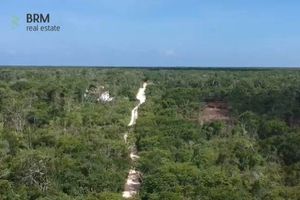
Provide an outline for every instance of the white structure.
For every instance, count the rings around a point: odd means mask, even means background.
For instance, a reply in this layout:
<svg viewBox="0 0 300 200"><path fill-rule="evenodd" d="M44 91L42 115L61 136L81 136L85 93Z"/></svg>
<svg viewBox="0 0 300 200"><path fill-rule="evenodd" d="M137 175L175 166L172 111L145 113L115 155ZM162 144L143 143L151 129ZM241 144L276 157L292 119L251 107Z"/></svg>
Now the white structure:
<svg viewBox="0 0 300 200"><path fill-rule="evenodd" d="M111 97L110 96L109 91L106 91L101 94L100 95L98 99L97 100L97 101L106 102L110 102L115 98Z"/></svg>
<svg viewBox="0 0 300 200"><path fill-rule="evenodd" d="M109 102L110 102L115 98L111 97L110 96L109 91L104 91L104 86L98 86L100 87L95 87L91 89L86 89L84 94L84 98L86 98L90 97L94 98L96 97L98 102L104 102L102 103Z"/></svg>

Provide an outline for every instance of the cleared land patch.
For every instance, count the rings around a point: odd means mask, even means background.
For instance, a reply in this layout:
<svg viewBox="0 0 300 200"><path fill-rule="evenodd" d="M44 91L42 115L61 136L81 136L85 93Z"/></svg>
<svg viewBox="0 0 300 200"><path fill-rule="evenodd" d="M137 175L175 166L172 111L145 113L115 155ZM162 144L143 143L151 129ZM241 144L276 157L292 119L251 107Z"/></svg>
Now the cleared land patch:
<svg viewBox="0 0 300 200"><path fill-rule="evenodd" d="M223 121L227 122L230 120L229 113L229 109L227 103L220 101L215 101L213 102L207 102L205 106L201 110L199 119L200 123L207 123L217 121Z"/></svg>

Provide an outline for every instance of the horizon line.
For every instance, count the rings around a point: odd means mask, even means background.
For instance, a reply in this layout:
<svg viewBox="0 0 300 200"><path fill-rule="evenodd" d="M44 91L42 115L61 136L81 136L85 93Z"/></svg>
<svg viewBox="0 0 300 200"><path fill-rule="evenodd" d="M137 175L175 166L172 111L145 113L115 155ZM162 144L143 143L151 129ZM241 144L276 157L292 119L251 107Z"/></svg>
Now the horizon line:
<svg viewBox="0 0 300 200"><path fill-rule="evenodd" d="M300 66L187 66L180 66L182 65L176 66L177 65L171 66L162 66L156 65L158 66L142 65L131 65L133 66L127 65L0 65L0 68L51 68L166 68L170 69L174 68L181 69L189 69L187 68L202 69L212 68L214 69L218 68L225 69L227 68L232 69L244 68L245 69L273 69L271 68L278 69L300 69Z"/></svg>

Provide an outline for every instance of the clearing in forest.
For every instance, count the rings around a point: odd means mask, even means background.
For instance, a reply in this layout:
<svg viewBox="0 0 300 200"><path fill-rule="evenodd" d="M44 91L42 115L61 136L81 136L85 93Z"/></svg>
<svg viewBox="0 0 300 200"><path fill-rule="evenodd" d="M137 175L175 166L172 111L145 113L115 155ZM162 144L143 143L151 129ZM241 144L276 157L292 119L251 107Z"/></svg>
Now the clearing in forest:
<svg viewBox="0 0 300 200"><path fill-rule="evenodd" d="M199 119L200 123L204 123L218 121L223 121L227 122L230 120L229 113L229 109L227 103L220 101L213 101L211 102L207 102L200 112L200 116Z"/></svg>

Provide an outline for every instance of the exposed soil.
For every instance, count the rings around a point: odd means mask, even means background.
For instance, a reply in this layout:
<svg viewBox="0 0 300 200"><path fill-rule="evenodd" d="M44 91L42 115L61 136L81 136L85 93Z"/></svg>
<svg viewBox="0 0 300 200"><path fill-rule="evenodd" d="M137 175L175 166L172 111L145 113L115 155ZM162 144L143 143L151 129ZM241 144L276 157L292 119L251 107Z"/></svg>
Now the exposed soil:
<svg viewBox="0 0 300 200"><path fill-rule="evenodd" d="M200 115L199 119L200 123L204 123L218 121L223 121L227 122L230 120L229 113L229 109L227 103L220 101L216 101L212 102L207 102L204 108L200 111Z"/></svg>
<svg viewBox="0 0 300 200"><path fill-rule="evenodd" d="M142 179L141 178L141 173L138 171L133 167L132 168L128 174L124 188L124 190L122 194L123 198L127 199L132 198L136 195L138 194L141 184ZM146 102L146 97L145 92L147 85L146 81L145 83L144 81L143 87L139 89L139 90L136 97L139 101L138 105L134 108L133 109L131 113L131 119L128 125L130 127L134 126L138 117L138 110L141 105ZM137 150L135 144L134 144L129 147L130 151L130 158L132 162L136 162L139 158ZM125 133L124 138L125 143L128 144L127 140L128 136L129 133Z"/></svg>

